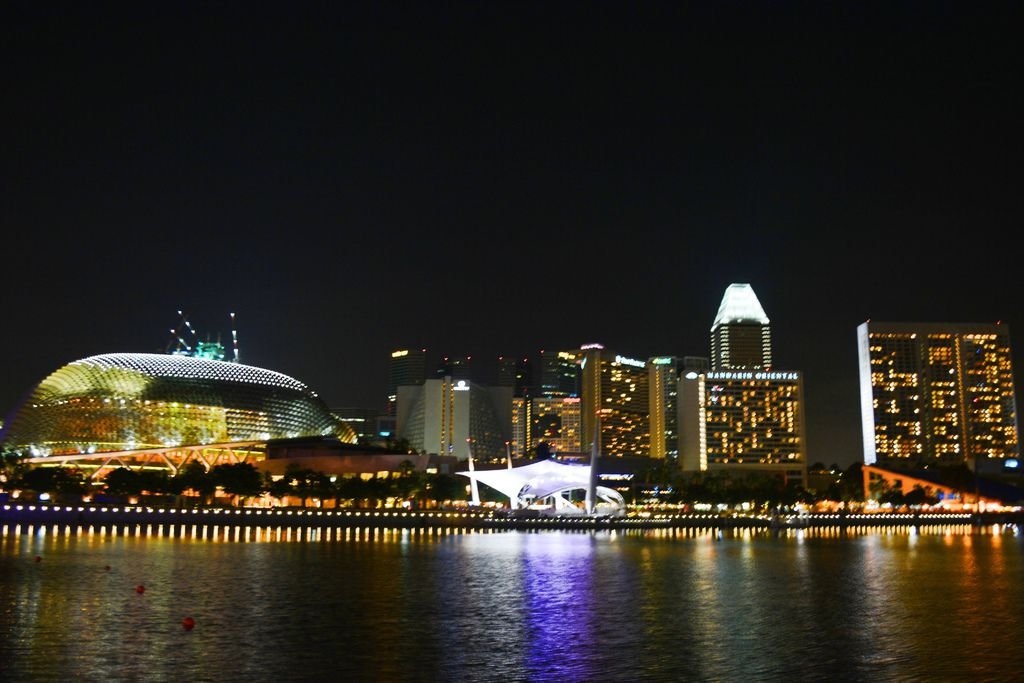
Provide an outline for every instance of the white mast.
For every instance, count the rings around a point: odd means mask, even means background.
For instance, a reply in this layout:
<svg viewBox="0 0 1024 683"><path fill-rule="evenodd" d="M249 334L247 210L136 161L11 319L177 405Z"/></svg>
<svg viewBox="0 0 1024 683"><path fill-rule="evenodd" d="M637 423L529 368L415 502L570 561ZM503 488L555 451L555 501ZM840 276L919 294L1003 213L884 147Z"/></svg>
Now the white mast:
<svg viewBox="0 0 1024 683"><path fill-rule="evenodd" d="M593 514L595 509L597 470L597 463L599 455L600 417L600 412L595 413L595 426L594 437L592 443L591 459L588 486L586 493L585 505L587 514Z"/></svg>
<svg viewBox="0 0 1024 683"><path fill-rule="evenodd" d="M513 466L510 448L510 441L505 441L506 449L508 468L510 472L513 468ZM510 496L509 502L510 504L510 509L515 510L518 508L518 502L516 497Z"/></svg>
<svg viewBox="0 0 1024 683"><path fill-rule="evenodd" d="M475 475L473 456L471 448L471 439L467 437L468 463L469 467L471 487L471 504L474 506L479 506L480 504L478 485Z"/></svg>

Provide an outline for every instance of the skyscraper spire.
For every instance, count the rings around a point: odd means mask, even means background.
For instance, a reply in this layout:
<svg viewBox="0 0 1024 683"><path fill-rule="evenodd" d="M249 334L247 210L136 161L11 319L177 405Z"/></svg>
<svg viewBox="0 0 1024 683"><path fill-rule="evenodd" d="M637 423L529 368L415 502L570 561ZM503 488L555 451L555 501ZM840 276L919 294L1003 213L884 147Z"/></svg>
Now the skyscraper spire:
<svg viewBox="0 0 1024 683"><path fill-rule="evenodd" d="M725 292L712 327L712 331L723 324L744 323L753 323L766 325L770 322L751 285L747 283L733 283L728 286Z"/></svg>
<svg viewBox="0 0 1024 683"><path fill-rule="evenodd" d="M746 283L733 283L727 287L711 330L711 342L712 350L711 365L713 370L750 369L764 369L772 367L772 359L769 320L751 286Z"/></svg>

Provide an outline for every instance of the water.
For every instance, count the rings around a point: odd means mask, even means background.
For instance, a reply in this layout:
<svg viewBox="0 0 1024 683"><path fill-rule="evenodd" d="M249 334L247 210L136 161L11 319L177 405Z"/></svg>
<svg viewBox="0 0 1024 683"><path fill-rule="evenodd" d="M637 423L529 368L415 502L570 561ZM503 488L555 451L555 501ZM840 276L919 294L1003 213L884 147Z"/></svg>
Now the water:
<svg viewBox="0 0 1024 683"><path fill-rule="evenodd" d="M1014 529L901 529L864 532L654 532L473 532L469 531L186 529L184 535L76 533L35 527L20 531L7 528L0 539L0 677L3 681L101 681L350 680L373 681L629 681L1019 680L1024 658L1024 540ZM196 619L192 632L181 627L186 615Z"/></svg>

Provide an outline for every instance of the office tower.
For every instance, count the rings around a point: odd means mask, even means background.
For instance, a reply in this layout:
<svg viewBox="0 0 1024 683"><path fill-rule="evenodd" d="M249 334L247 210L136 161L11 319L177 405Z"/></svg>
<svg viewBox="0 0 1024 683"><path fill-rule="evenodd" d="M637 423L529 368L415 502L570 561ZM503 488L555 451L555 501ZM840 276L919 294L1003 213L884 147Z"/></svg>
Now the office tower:
<svg viewBox="0 0 1024 683"><path fill-rule="evenodd" d="M426 378L426 349L401 349L392 351L389 368L389 379L388 400L386 408L387 415L394 416L396 411L397 387L403 385L413 386L422 384Z"/></svg>
<svg viewBox="0 0 1024 683"><path fill-rule="evenodd" d="M680 445L682 468L687 471L726 471L733 474L746 473L776 475L806 485L806 443L802 376L800 372L771 370L771 344L767 317L749 284L733 284L728 287L711 330L711 348L710 371L701 358L687 357L680 372L678 389Z"/></svg>
<svg viewBox="0 0 1024 683"><path fill-rule="evenodd" d="M579 397L581 393L581 371L580 366L583 356L582 352L578 350L552 352L540 350L539 377L537 396L546 397Z"/></svg>
<svg viewBox="0 0 1024 683"><path fill-rule="evenodd" d="M678 432L678 408L677 404L678 378L681 362L679 358L668 356L650 358L647 365L648 371L650 424L650 457L667 460L673 463L677 462L679 453Z"/></svg>
<svg viewBox="0 0 1024 683"><path fill-rule="evenodd" d="M532 394L532 369L527 358L500 356L498 360L498 377L497 386L513 387L513 395L517 397L524 397Z"/></svg>
<svg viewBox="0 0 1024 683"><path fill-rule="evenodd" d="M769 369L772 365L772 354L769 321L751 285L743 283L734 283L727 287L711 329L711 369L717 371L737 369Z"/></svg>
<svg viewBox="0 0 1024 683"><path fill-rule="evenodd" d="M1006 459L1019 457L1019 446L1009 327L1003 324L893 323L866 321L857 327L862 422L865 463L907 467L968 463L985 470L987 465L1002 465Z"/></svg>
<svg viewBox="0 0 1024 683"><path fill-rule="evenodd" d="M582 379L582 450L588 451L594 437L594 420L600 418L600 452L604 457L648 456L650 447L648 377L646 362L618 355L606 350L599 343L580 346L583 356L581 363Z"/></svg>
<svg viewBox="0 0 1024 683"><path fill-rule="evenodd" d="M446 356L442 358L437 367L434 374L436 378L440 378L449 376L456 380L474 381L472 369L472 356L458 357L450 357Z"/></svg>
<svg viewBox="0 0 1024 683"><path fill-rule="evenodd" d="M512 437L512 391L510 387L488 387L446 376L427 380L420 386L399 386L397 392L397 433L399 438L405 438L414 449L442 455L453 455L461 459L468 459L471 439L473 456L482 461L490 460L499 461L506 457L505 442Z"/></svg>

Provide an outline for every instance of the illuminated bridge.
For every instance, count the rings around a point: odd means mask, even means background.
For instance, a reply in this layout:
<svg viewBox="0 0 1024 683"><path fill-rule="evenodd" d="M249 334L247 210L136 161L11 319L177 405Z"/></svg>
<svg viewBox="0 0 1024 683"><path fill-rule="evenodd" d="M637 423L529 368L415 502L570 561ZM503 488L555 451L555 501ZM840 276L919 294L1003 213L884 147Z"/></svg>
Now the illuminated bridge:
<svg viewBox="0 0 1024 683"><path fill-rule="evenodd" d="M316 393L295 378L273 371L237 363L179 355L119 353L93 356L67 364L44 379L6 421L0 439L3 447L28 454L30 464L71 463L98 476L106 467L160 467L175 473L190 460L206 466L263 459L267 440L307 437L334 437L345 443L355 443L353 429L336 419Z"/></svg>

